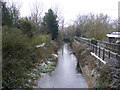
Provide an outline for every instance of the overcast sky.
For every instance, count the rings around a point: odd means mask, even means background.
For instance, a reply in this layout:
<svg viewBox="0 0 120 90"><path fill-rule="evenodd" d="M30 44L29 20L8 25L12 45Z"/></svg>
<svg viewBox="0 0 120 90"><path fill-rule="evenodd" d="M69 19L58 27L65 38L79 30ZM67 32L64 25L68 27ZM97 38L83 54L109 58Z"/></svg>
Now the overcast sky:
<svg viewBox="0 0 120 90"><path fill-rule="evenodd" d="M22 18L24 16L29 16L30 14L30 5L36 1L39 3L42 3L43 11L44 9L43 13L48 12L46 11L50 8L59 8L62 16L64 17L66 25L67 24L71 24L72 21L75 20L76 16L79 14L83 15L86 14L92 13L97 14L102 13L106 14L112 18L113 19L117 19L118 17L118 3L120 0L5 0L8 1L12 1L16 3L21 3L21 8L20 10Z"/></svg>

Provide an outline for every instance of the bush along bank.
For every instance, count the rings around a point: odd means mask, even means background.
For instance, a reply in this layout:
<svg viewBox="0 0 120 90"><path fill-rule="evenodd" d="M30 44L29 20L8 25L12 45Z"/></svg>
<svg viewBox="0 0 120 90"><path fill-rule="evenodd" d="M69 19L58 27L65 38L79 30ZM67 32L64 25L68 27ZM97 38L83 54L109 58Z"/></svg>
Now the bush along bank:
<svg viewBox="0 0 120 90"><path fill-rule="evenodd" d="M52 41L49 43L50 44L43 47L39 47L38 49L42 48L43 49L44 47L45 51L46 51L47 48L47 52L43 52L45 53L43 55L45 56L44 59L39 60L42 61L37 63L36 64L36 65L34 69L33 68L33 73L32 71L30 75L33 77L32 80L28 79L30 80L29 87L32 88L37 87L38 83L37 82L38 79L40 79L43 73L50 73L55 70L56 65L58 57L56 57L57 55L57 52L56 52L58 49L58 47L56 47L57 43L53 41ZM54 56L55 54L56 56Z"/></svg>
<svg viewBox="0 0 120 90"><path fill-rule="evenodd" d="M51 41L51 39L49 35L45 34L37 35L33 35L33 37L29 38L25 35L18 29L13 28L9 28L6 26L4 26L2 32L3 37L2 40L2 53L3 57L2 66L2 87L5 88L28 88L33 86L32 84L34 80L38 79L41 75L39 74L45 70L37 69L36 70L37 66L36 68L37 65L47 61L48 60L54 60L56 59L52 57L52 54L56 54L56 52L58 49L57 45L57 41ZM42 47L35 47L38 45L44 44L42 43L44 43L46 44ZM47 68L51 68L51 70L55 70L52 67L53 66L47 66Z"/></svg>

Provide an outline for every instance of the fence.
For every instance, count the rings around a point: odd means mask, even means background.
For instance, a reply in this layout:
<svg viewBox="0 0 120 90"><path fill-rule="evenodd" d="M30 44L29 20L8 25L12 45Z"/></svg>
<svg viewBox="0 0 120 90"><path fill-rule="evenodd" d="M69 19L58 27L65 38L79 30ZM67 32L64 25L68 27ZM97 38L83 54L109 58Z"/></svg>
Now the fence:
<svg viewBox="0 0 120 90"><path fill-rule="evenodd" d="M82 42L88 44L91 48L93 53L103 60L107 63L111 64L112 66L115 65L115 66L120 65L119 63L120 63L119 59L120 61L120 55L117 53L111 51L107 49L106 49L103 47L96 45L93 44L84 40L79 38L75 38L75 40L79 41L77 42Z"/></svg>
<svg viewBox="0 0 120 90"><path fill-rule="evenodd" d="M98 40L94 40L97 41L97 45L103 47L104 47L104 48L109 50L120 54L120 44L118 44L110 42L102 41ZM92 39L82 38L84 37L79 37L79 39L85 41L90 42L91 40Z"/></svg>
<svg viewBox="0 0 120 90"><path fill-rule="evenodd" d="M97 40L98 44L98 46L100 46L112 51L118 53L120 53L120 49L119 51L120 47L120 45L118 44L109 42Z"/></svg>

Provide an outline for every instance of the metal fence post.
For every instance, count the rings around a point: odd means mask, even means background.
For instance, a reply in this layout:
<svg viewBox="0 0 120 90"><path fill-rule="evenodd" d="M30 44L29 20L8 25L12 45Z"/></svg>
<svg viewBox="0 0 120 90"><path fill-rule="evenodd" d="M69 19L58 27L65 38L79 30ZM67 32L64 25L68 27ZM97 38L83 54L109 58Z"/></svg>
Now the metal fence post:
<svg viewBox="0 0 120 90"><path fill-rule="evenodd" d="M118 54L116 54L116 60L118 60Z"/></svg>
<svg viewBox="0 0 120 90"><path fill-rule="evenodd" d="M100 45L99 47L99 58L100 56Z"/></svg>
<svg viewBox="0 0 120 90"><path fill-rule="evenodd" d="M103 58L102 58L104 61L104 56L105 50L103 48Z"/></svg>
<svg viewBox="0 0 120 90"><path fill-rule="evenodd" d="M110 51L109 49L108 56L110 60Z"/></svg>
<svg viewBox="0 0 120 90"><path fill-rule="evenodd" d="M97 44L96 46L96 56L97 54Z"/></svg>

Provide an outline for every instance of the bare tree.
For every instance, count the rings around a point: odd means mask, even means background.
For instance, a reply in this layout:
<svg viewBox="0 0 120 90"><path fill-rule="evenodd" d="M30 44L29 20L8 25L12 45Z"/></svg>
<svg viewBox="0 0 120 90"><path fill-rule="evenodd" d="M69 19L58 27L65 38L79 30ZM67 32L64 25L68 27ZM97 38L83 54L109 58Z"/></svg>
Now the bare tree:
<svg viewBox="0 0 120 90"><path fill-rule="evenodd" d="M31 10L31 18L35 23L39 25L41 22L41 16L43 12L43 3L39 1L35 0L34 4L33 2L31 6L30 4Z"/></svg>
<svg viewBox="0 0 120 90"><path fill-rule="evenodd" d="M105 40L106 38L106 34L111 32L115 30L116 29L116 25L114 22L114 25L112 24L110 19L107 15L101 14L93 15L95 14L90 14L86 15L79 15L75 21L74 24L75 22L76 30L77 33L75 34L78 34L78 37L81 33L81 37L82 36L90 38L95 38L101 40Z"/></svg>

